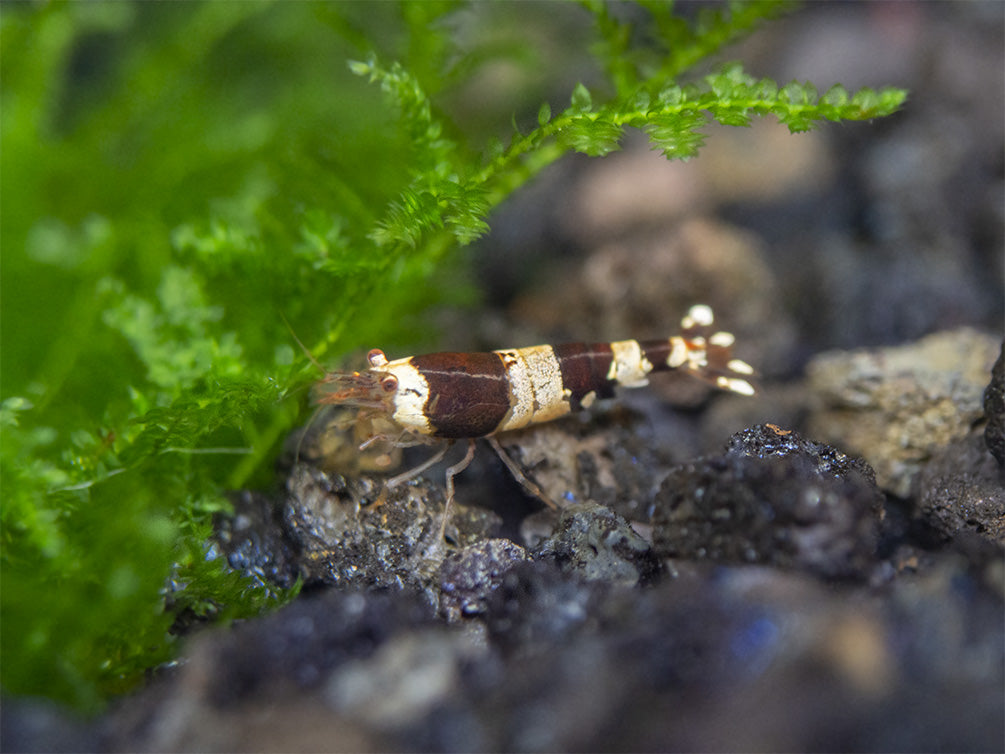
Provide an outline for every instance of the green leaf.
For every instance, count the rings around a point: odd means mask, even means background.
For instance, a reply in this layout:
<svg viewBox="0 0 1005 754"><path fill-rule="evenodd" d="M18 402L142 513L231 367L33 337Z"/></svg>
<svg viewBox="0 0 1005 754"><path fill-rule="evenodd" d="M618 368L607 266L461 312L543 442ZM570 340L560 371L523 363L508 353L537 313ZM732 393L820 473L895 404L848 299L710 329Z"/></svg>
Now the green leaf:
<svg viewBox="0 0 1005 754"><path fill-rule="evenodd" d="M744 107L734 107L715 105L710 105L709 111L714 119L723 125L745 127L750 125L750 118L749 109Z"/></svg>
<svg viewBox="0 0 1005 754"><path fill-rule="evenodd" d="M594 119L586 118L576 118L567 126L558 132L558 142L565 147L592 156L603 156L619 148L619 142L623 134L623 127L608 119L599 117Z"/></svg>
<svg viewBox="0 0 1005 754"><path fill-rule="evenodd" d="M588 89L581 83L577 83L573 90L571 101L571 110L577 113L588 112L592 107L592 98Z"/></svg>
<svg viewBox="0 0 1005 754"><path fill-rule="evenodd" d="M817 93L815 87L808 83L801 84L794 80L780 89L777 98L779 102L794 105L810 105L814 104L817 98Z"/></svg>
<svg viewBox="0 0 1005 754"><path fill-rule="evenodd" d="M361 61L351 60L347 61L349 69L356 75L361 76L372 76L373 74L376 59L372 58L367 61Z"/></svg>
<svg viewBox="0 0 1005 754"><path fill-rule="evenodd" d="M546 125L551 119L551 108L549 102L544 102L539 109L537 119L539 125L542 126Z"/></svg>
<svg viewBox="0 0 1005 754"><path fill-rule="evenodd" d="M658 92L656 102L657 107L663 109L669 109L677 106L686 101L684 93L681 87L674 84L663 88Z"/></svg>
<svg viewBox="0 0 1005 754"><path fill-rule="evenodd" d="M834 107L840 107L846 104L849 100L849 95L845 88L839 84L834 84L822 97L820 103Z"/></svg>
<svg viewBox="0 0 1005 754"><path fill-rule="evenodd" d="M652 98L648 92L644 90L636 92L631 101L630 108L637 113L642 114L647 114L650 108L652 102Z"/></svg>
<svg viewBox="0 0 1005 754"><path fill-rule="evenodd" d="M658 149L669 159L688 159L696 155L703 144L705 137L699 130L706 122L705 116L700 112L686 112L674 117L666 116L652 119L644 128L651 141L653 149Z"/></svg>
<svg viewBox="0 0 1005 754"><path fill-rule="evenodd" d="M892 113L899 109L907 100L908 94L906 90L890 87L880 90L880 101L872 117L881 117Z"/></svg>

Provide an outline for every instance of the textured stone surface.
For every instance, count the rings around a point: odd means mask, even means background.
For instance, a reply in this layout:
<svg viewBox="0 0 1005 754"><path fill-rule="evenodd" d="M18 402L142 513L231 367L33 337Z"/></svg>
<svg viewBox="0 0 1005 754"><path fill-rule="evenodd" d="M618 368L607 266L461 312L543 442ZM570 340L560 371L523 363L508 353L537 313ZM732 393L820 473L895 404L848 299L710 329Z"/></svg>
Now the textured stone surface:
<svg viewBox="0 0 1005 754"><path fill-rule="evenodd" d="M988 448L1001 466L1005 468L1005 341L993 368L991 380L984 392L983 399L983 406L987 424L985 431L985 440Z"/></svg>
<svg viewBox="0 0 1005 754"><path fill-rule="evenodd" d="M807 423L811 434L866 459L875 470L880 487L904 498L909 494L915 476L935 450L967 435L983 414L982 397L999 346L997 340L970 328L935 334L905 346L821 354L811 361L806 372L817 404Z"/></svg>
<svg viewBox="0 0 1005 754"><path fill-rule="evenodd" d="M487 539L468 546L447 556L439 570L440 593L440 612L450 621L456 621L464 617L472 617L485 611L485 602L489 595L501 582L506 573L529 558L524 548L506 539Z"/></svg>
<svg viewBox="0 0 1005 754"><path fill-rule="evenodd" d="M977 433L939 449L917 478L916 504L920 516L943 536L951 537L963 530L974 532L1005 546L1005 472L988 453L982 437Z"/></svg>
<svg viewBox="0 0 1005 754"><path fill-rule="evenodd" d="M662 557L746 563L767 563L786 568L804 569L827 576L862 577L873 567L882 497L875 484L872 470L861 460L849 458L833 448L803 439L796 433L769 425L737 433L722 456L701 459L671 470L656 498L653 519L653 546Z"/></svg>
<svg viewBox="0 0 1005 754"><path fill-rule="evenodd" d="M565 512L554 535L542 543L534 552L537 559L552 560L565 572L588 581L607 581L631 585L651 583L662 574L662 564L645 540L619 515L600 505L590 504L568 508Z"/></svg>
<svg viewBox="0 0 1005 754"><path fill-rule="evenodd" d="M462 628L439 624L423 598L411 592L366 593L330 591L301 601L255 623L196 637L182 665L118 708L105 725L101 748L114 751L299 750L352 751L638 751L715 750L996 750L1005 732L1001 712L1005 636L1001 623L1002 597L958 555L926 558L922 573L905 572L881 590L868 591L770 567L694 565L646 589L607 582L571 579L551 562L526 562L508 571L486 601L479 619Z"/></svg>
<svg viewBox="0 0 1005 754"><path fill-rule="evenodd" d="M300 573L308 583L336 584L345 587L409 587L429 589L430 598L435 604L439 592L435 576L448 550L440 535L444 498L442 488L434 482L419 478L391 491L385 490L380 479L362 477L352 480L303 465L295 466L288 481L288 494L282 508L282 525L286 536L297 553ZM483 509L470 508L454 502L446 535L462 546L485 538L498 527L500 518Z"/></svg>

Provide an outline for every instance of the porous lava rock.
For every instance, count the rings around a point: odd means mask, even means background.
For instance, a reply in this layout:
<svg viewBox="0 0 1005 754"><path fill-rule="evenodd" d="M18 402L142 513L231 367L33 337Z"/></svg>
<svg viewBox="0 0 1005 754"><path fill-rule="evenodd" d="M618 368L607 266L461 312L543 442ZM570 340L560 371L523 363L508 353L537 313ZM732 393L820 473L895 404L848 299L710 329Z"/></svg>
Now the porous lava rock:
<svg viewBox="0 0 1005 754"><path fill-rule="evenodd" d="M863 460L851 458L832 447L803 438L795 432L770 425L760 425L733 435L723 455L705 458L673 468L656 496L653 518L653 548L661 557L738 563L762 563L805 570L828 577L864 577L873 565L883 498L870 467Z"/></svg>

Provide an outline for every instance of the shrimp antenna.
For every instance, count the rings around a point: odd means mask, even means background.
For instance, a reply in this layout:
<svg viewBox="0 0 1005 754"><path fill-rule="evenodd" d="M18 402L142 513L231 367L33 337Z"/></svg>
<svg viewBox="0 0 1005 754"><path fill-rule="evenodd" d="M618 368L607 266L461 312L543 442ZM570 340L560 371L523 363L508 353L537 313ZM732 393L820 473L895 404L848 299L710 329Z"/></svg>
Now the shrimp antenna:
<svg viewBox="0 0 1005 754"><path fill-rule="evenodd" d="M279 312L279 316L286 326L295 342L296 342L308 359L322 374L327 374L327 370L318 362L310 351L299 338L288 321L285 317L282 312Z"/></svg>
<svg viewBox="0 0 1005 754"><path fill-rule="evenodd" d="M286 326L295 342L296 342L310 362L323 374L328 374L324 368L316 359L310 351L299 338L283 313L279 310L278 314ZM301 449L305 438L308 432L324 407L320 405L312 414L297 440L294 455L294 465L299 463Z"/></svg>

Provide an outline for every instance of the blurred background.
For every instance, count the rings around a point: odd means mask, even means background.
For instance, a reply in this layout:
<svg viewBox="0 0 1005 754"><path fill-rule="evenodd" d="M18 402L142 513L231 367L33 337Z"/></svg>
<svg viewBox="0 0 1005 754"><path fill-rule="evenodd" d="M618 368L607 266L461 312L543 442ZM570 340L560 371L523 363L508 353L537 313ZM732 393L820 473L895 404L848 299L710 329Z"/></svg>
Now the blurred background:
<svg viewBox="0 0 1005 754"><path fill-rule="evenodd" d="M969 2L812 3L754 32L693 72L738 59L752 76L856 88L898 86L911 92L900 113L871 123L828 124L795 136L769 116L744 129L710 126L699 159L670 163L630 129L619 151L599 160L571 153L545 169L491 213L489 234L460 250L441 237L397 256L374 254L368 237L415 168L408 134L373 84L350 73L349 60L400 61L415 74L459 149L477 157L535 127L542 101L562 111L577 81L602 94L607 84L590 50L596 39L589 13L566 3L5 3L0 9L0 327L0 396L4 403L4 687L8 692L49 695L93 711L108 694L133 687L148 666L172 657L171 616L163 616L164 582L217 584L227 577L203 564L211 515L229 509L221 490L276 486L274 462L289 431L307 418L308 385L319 376L299 353L283 319L329 368L381 346L391 358L430 349L471 350L561 341L666 336L693 302L710 303L768 384L797 385L810 358L826 350L897 344L965 324L1001 336L1005 311L1004 4ZM187 608L210 618L247 585L231 583ZM753 419L745 413L705 440L710 448ZM614 3L611 13L626 20L645 19L638 6ZM708 3L681 3L682 14L694 16ZM771 410L786 416L777 393Z"/></svg>

